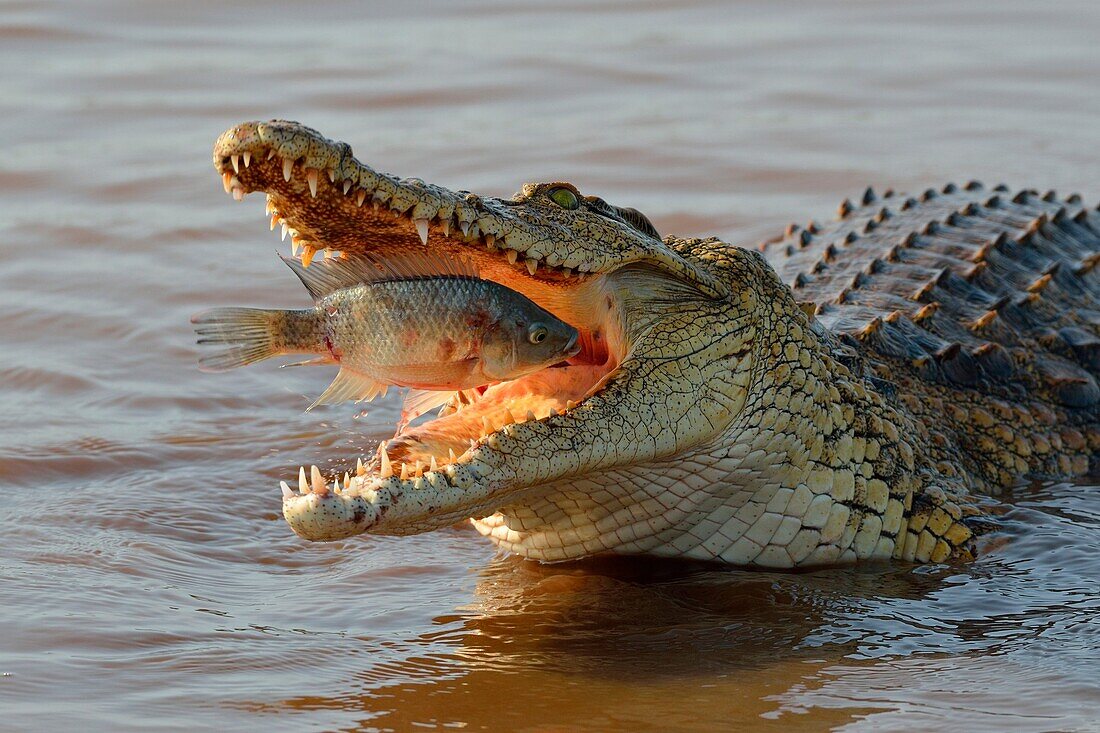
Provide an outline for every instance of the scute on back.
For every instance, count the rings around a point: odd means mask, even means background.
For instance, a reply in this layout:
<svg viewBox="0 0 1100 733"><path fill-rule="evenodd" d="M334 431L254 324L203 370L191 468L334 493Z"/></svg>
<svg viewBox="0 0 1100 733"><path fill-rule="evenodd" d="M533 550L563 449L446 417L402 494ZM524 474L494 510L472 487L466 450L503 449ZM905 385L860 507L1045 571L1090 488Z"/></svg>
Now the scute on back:
<svg viewBox="0 0 1100 733"><path fill-rule="evenodd" d="M981 438L974 425L985 421L984 413L1025 412L1027 417L998 415L997 420L1053 418L1071 425L1095 424L1100 402L1100 215L1075 195L1060 199L1054 192L1010 191L1005 185L989 189L973 181L961 187L950 184L913 197L886 192L880 198L869 188L857 202L842 201L836 222L789 227L782 238L762 244L760 248L800 301L810 302L821 325L857 345L879 376L897 382L915 403L946 398L968 414L953 421L968 438ZM1015 455L1025 453L1030 472L1044 473L1026 436ZM1018 437L1002 429L994 441L1012 446ZM917 383L941 386L944 390L918 387Z"/></svg>
<svg viewBox="0 0 1100 733"><path fill-rule="evenodd" d="M884 357L928 362L924 373L930 378L964 385L1020 377L1005 359L1005 350L1022 359L1021 349L1039 357L1037 366L1053 396L1073 406L1086 406L1097 398L1088 387L1100 373L1100 281L1094 271L1100 251L1100 217L1075 195L1064 200L1027 190L1014 194L1001 186L991 191L975 183L927 191L918 198L888 194L878 199L869 189L858 205L842 202L840 221L803 228L792 226L783 238L761 248L799 299L816 303L816 316L827 328L858 338Z"/></svg>

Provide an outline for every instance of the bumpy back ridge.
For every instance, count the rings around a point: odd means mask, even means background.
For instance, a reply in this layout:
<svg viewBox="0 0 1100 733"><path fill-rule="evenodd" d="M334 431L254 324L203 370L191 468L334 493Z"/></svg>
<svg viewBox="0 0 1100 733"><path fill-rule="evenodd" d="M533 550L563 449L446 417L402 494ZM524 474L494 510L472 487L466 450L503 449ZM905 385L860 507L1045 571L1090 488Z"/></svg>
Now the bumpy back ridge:
<svg viewBox="0 0 1100 733"><path fill-rule="evenodd" d="M817 318L832 331L851 335L884 357L909 360L930 379L971 386L991 381L1006 386L1021 377L1012 362L1034 363L1043 382L1026 386L1048 388L1058 403L1081 408L1100 401L1100 281L1095 271L1100 258L1100 216L1081 205L1080 196L1059 200L1053 192L1022 191L1013 195L1002 185L990 191L973 182L961 188L951 185L911 198L887 194L880 199L869 189L858 203L841 202L839 221L802 228L792 225L784 237L761 248L800 300L816 303Z"/></svg>
<svg viewBox="0 0 1100 733"><path fill-rule="evenodd" d="M1054 192L1012 191L1002 185L990 190L973 181L961 187L952 184L912 197L887 192L880 198L869 188L857 202L841 202L837 221L800 227L792 224L782 237L762 244L760 248L800 301L813 303L818 321L859 349L880 376L899 382L912 402L924 397L995 412L999 406L1021 405L1028 418L1037 410L1052 421L1081 426L1096 425L1100 398L1100 213L1084 206L1077 194L1061 199ZM1022 418L1009 408L990 422L1010 425ZM968 413L957 421L970 428L975 418ZM1032 473L1043 462L1025 460Z"/></svg>

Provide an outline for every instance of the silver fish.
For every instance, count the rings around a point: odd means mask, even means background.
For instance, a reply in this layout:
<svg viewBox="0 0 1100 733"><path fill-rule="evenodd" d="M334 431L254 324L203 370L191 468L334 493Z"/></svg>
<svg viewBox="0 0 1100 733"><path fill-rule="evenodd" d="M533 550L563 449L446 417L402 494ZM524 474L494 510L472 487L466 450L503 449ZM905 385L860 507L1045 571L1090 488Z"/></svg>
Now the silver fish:
<svg viewBox="0 0 1100 733"><path fill-rule="evenodd" d="M332 383L309 408L350 400L371 400L392 385L444 392L435 399L417 393L409 396L419 409L446 402L452 393L523 376L575 355L579 351L577 330L518 293L492 281L480 279L474 266L464 261L441 259L437 254L407 254L379 259L365 256L316 262L308 269L296 260L282 258L301 280L315 300L314 308L295 310L220 308L202 312L192 318L200 344L229 345L226 349L200 358L200 369L222 371L289 353L317 354L318 358L302 364L338 364L341 369Z"/></svg>

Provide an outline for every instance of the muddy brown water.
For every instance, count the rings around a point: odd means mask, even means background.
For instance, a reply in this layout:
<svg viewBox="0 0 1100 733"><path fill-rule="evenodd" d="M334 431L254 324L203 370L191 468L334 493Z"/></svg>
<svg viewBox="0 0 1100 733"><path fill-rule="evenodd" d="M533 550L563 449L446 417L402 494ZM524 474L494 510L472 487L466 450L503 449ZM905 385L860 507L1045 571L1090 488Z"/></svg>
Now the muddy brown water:
<svg viewBox="0 0 1100 733"><path fill-rule="evenodd" d="M352 143L360 157L381 169L502 196L526 181L562 179L649 214L661 230L753 243L793 220L825 217L868 184L910 190L970 177L1100 197L1100 6L1094 2L625 2L320 3L296 9L272 2L9 2L0 3L0 489L0 729L7 731L370 730L660 731L761 730L1098 731L1100 715L1100 487L1086 482L1018 486L1004 495L1011 539L969 566L863 567L781 575L631 560L544 567L499 556L470 530L312 545L296 539L279 516L278 478L371 450L397 417L393 397L361 414L352 405L303 413L332 374L261 366L217 376L197 372L188 315L211 305L303 305L306 294L276 258L259 197L234 204L211 167L210 145L223 128L249 118L291 117Z"/></svg>

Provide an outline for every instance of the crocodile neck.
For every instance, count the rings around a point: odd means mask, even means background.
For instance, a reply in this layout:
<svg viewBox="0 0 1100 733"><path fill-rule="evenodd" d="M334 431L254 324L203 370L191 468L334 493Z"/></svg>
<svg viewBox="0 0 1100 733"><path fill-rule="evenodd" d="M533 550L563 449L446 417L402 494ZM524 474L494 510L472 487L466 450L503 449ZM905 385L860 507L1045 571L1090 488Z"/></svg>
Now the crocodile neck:
<svg viewBox="0 0 1100 733"><path fill-rule="evenodd" d="M950 556L969 553L973 533L961 519L977 512L959 497L965 496L960 479L942 474L929 460L929 437L905 402L848 367L857 365L836 338L798 308L789 289L776 280L761 296L776 305L774 321L739 336L751 340L754 362L751 372L730 372L752 396L732 426L712 442L670 460L649 463L543 487L536 498L524 496L474 525L504 550L542 561L565 561L603 552L637 553L771 567L797 567L891 558L938 562Z"/></svg>

